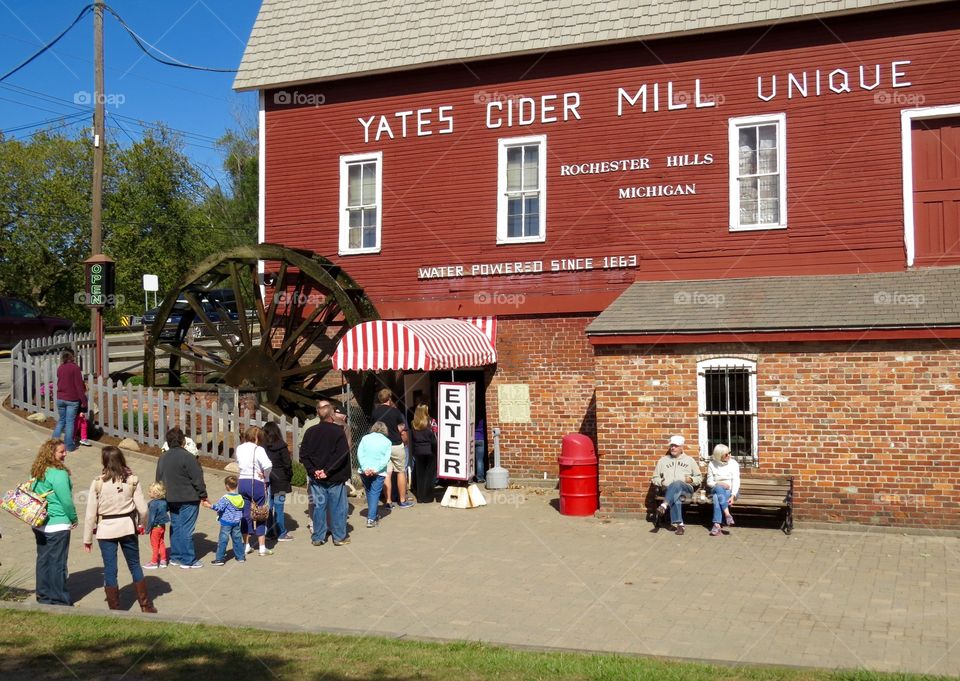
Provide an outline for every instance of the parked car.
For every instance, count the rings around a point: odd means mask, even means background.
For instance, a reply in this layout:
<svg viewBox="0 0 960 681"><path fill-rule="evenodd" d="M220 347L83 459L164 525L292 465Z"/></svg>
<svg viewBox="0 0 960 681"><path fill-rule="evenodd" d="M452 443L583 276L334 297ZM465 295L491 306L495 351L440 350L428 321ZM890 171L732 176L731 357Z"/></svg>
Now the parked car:
<svg viewBox="0 0 960 681"><path fill-rule="evenodd" d="M74 322L65 318L41 314L36 308L21 299L13 297L0 296L0 348L9 349L22 340L52 336L72 330Z"/></svg>
<svg viewBox="0 0 960 681"><path fill-rule="evenodd" d="M226 318L236 321L239 317L234 304L230 301L223 300L220 296L216 295L217 291L201 292L200 302L206 315L210 321L220 327L220 323ZM177 299L167 319L166 324L160 338L162 340L170 340L175 336L175 332L180 323L183 314L191 309L186 299ZM209 329L195 318L192 328L192 334L194 338L199 338L209 335ZM143 316L143 322L145 329L149 329L154 323L159 312L159 307L147 311ZM226 315L222 314L226 310Z"/></svg>

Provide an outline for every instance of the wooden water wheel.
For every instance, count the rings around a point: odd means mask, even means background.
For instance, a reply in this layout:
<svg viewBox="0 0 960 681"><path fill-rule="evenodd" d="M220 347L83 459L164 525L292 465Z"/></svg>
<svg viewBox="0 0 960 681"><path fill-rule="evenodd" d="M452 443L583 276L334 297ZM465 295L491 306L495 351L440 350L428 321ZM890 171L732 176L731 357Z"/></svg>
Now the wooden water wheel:
<svg viewBox="0 0 960 681"><path fill-rule="evenodd" d="M245 392L256 392L261 406L300 418L312 413L318 398L337 398L343 389L340 377L329 376L332 356L339 340L353 325L380 317L360 287L340 267L311 252L267 244L245 246L207 258L178 282L165 298L151 327L145 333L144 384L196 390L215 389L217 384L226 384ZM351 373L348 379L358 399L366 403L373 388L372 375ZM161 351L170 357L166 367L156 366Z"/></svg>

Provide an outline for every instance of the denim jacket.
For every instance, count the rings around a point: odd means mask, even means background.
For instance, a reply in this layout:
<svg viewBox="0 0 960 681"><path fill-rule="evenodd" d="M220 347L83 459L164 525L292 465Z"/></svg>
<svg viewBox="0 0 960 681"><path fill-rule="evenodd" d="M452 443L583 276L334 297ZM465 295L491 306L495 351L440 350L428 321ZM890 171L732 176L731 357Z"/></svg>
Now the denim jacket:
<svg viewBox="0 0 960 681"><path fill-rule="evenodd" d="M164 526L170 522L167 503L165 499L152 499L148 504L148 517L146 527L147 532L158 526Z"/></svg>

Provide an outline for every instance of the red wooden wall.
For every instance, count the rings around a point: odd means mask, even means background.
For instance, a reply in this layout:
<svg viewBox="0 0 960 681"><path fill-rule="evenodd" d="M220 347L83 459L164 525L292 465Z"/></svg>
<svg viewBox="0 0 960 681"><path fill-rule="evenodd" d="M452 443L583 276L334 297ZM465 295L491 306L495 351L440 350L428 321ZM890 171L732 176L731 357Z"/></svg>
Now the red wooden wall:
<svg viewBox="0 0 960 681"><path fill-rule="evenodd" d="M266 91L266 240L314 250L341 263L366 290L385 317L591 312L600 310L634 280L902 270L904 263L900 112L902 108L959 103L956 74L960 68L960 7L942 5L859 15L823 23L818 21L425 69L410 72ZM728 118L785 112L787 133L788 229L733 233L728 230ZM547 240L545 244L496 245L497 155L499 138L547 134ZM380 254L338 257L339 156L371 151L383 152L383 230ZM417 267L603 256L637 254L636 269L418 281ZM494 129L485 126L485 105L490 99L578 92L580 120ZM617 117L618 87L634 94L641 85L673 81L674 102L691 102L697 77L704 97L713 96L719 105L705 108L640 112L639 105ZM652 161L649 171L572 176L560 175L562 164L645 157ZM696 195L641 199L618 199L620 186L696 183ZM395 112L431 108L434 135L400 137ZM359 117L387 114L397 138L366 142ZM664 167L667 155L712 153L714 164L680 168ZM809 97L786 97L787 74L806 72L811 81ZM836 94L828 90L830 71L840 68L850 73L852 92ZM453 105L454 133L438 135L437 108ZM881 84L871 92L858 87L860 65L869 84L879 63ZM776 74L778 95L766 103L756 94L759 75L766 95ZM910 87L892 88L891 62L905 62L900 79ZM281 91L309 104L277 104ZM819 68L822 94L815 96L812 81Z"/></svg>

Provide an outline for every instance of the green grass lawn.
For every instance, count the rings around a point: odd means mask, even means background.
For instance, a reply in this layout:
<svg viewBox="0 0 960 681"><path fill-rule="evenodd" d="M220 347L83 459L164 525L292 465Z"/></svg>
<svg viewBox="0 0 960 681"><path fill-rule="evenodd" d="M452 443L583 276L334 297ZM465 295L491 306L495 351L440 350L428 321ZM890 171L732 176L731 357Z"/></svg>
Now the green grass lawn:
<svg viewBox="0 0 960 681"><path fill-rule="evenodd" d="M924 678L918 676L828 672L757 667L714 666L611 655L530 652L474 643L444 644L319 634L281 633L250 629L80 615L57 616L53 614L0 609L0 677L6 681L52 679L193 679L197 681L263 679L334 681L357 679L376 681L453 680L571 680L590 679L671 681L681 679L719 681L742 679L808 681ZM238 620L248 621L248 611L239 598Z"/></svg>

